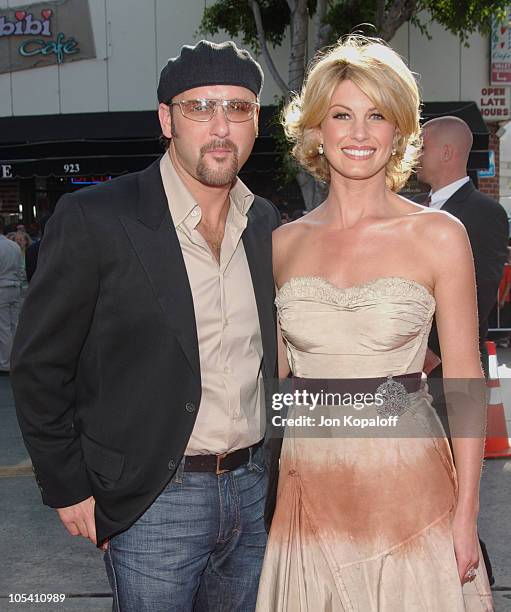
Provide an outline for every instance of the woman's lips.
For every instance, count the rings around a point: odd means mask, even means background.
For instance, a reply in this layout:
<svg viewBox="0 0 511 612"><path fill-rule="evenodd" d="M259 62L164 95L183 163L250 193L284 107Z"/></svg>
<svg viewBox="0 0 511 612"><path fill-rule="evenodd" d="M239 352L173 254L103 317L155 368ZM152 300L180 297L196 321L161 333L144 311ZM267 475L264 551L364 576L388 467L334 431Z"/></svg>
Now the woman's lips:
<svg viewBox="0 0 511 612"><path fill-rule="evenodd" d="M344 147L340 150L349 158L359 161L360 160L366 160L373 156L376 150L377 149L371 148L362 148L360 149L348 147Z"/></svg>

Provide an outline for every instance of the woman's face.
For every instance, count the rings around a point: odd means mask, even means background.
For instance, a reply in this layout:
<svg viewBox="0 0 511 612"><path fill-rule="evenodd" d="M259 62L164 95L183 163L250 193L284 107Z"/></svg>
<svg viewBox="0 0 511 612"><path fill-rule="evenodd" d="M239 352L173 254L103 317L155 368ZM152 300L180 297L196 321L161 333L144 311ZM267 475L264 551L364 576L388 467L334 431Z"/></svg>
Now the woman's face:
<svg viewBox="0 0 511 612"><path fill-rule="evenodd" d="M320 138L324 148L324 153L330 166L331 180L335 180L335 175L354 180L362 180L370 178L380 173L385 177L385 167L392 153L396 129L394 124L386 120L379 110L375 108L373 103L351 80L344 80L334 90L327 114L320 126Z"/></svg>
<svg viewBox="0 0 511 612"><path fill-rule="evenodd" d="M27 245L27 241L25 236L21 233L17 232L14 238L15 241L20 247L23 251L25 249Z"/></svg>

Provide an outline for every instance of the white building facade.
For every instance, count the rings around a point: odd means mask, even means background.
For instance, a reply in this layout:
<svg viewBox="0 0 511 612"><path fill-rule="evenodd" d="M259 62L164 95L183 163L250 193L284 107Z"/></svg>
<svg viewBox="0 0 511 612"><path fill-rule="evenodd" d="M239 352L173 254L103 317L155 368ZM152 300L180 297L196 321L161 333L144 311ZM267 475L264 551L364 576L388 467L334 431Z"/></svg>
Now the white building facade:
<svg viewBox="0 0 511 612"><path fill-rule="evenodd" d="M184 44L193 44L205 36L197 32L204 9L213 0L61 0L48 2L20 0L0 0L0 87L0 167L9 163L9 141L2 140L1 125L19 126L11 129L10 140L29 125L37 127L37 117L75 115L78 123L82 114L103 113L154 112L157 106L156 89L160 70L169 57L177 55ZM402 26L391 43L417 75L424 100L432 102L478 102L483 88L489 87L489 40L478 34L470 36L468 48L437 24L430 23L431 41L410 23ZM266 77L261 105L272 105L280 93L262 59ZM282 76L287 77L288 39L281 47L272 51ZM7 184L13 184L17 178L4 169L0 174L0 202ZM4 198L3 209L12 208L12 202ZM217 41L225 40L227 36L217 35L213 39ZM28 27L35 33L23 36ZM6 124L7 118L16 119L15 123ZM90 16L90 33L85 25ZM36 174L34 181L41 183L41 177ZM130 132L129 122L123 129Z"/></svg>

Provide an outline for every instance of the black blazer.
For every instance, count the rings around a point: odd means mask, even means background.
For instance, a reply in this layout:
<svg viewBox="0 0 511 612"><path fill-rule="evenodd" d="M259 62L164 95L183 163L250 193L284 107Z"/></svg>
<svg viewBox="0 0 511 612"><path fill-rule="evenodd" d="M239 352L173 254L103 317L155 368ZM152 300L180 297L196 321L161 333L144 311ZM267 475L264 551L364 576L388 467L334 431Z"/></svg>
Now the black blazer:
<svg viewBox="0 0 511 612"><path fill-rule="evenodd" d="M476 189L473 183L470 179L452 195L442 207L442 210L448 212L459 219L465 227L470 241L474 259L477 293L479 327L480 349L485 350L483 345L487 335L489 315L496 301L498 288L501 278L504 264L507 260L507 247L509 235L509 228L507 214L504 208L496 201ZM440 348L437 328L434 322L427 345L439 356ZM441 377L441 366L435 373Z"/></svg>
<svg viewBox="0 0 511 612"><path fill-rule="evenodd" d="M105 184L63 196L47 227L41 246L37 272L30 285L14 342L11 376L19 422L45 504L54 507L67 507L93 495L96 500L97 543L129 527L149 506L173 476L189 440L201 402L201 377L193 301L183 257L169 210L157 161L144 171L123 176ZM263 343L263 376L268 379L276 376L276 330L270 232L280 223L277 209L269 202L257 196L248 213L248 223L242 237L254 288Z"/></svg>

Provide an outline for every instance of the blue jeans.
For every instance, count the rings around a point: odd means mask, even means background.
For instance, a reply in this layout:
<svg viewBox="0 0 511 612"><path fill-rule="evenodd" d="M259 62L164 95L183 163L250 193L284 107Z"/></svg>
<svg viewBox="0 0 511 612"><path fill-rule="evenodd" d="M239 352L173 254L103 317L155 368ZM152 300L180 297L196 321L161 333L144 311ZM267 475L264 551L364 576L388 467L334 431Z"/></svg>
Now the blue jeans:
<svg viewBox="0 0 511 612"><path fill-rule="evenodd" d="M259 579L267 538L264 523L264 504L267 485L267 475L264 467L262 449L258 450L249 463L231 472L219 475L207 472L183 472L183 461L172 480L144 514L126 531L112 538L105 556L105 563L114 599L113 612L249 612L255 609Z"/></svg>

